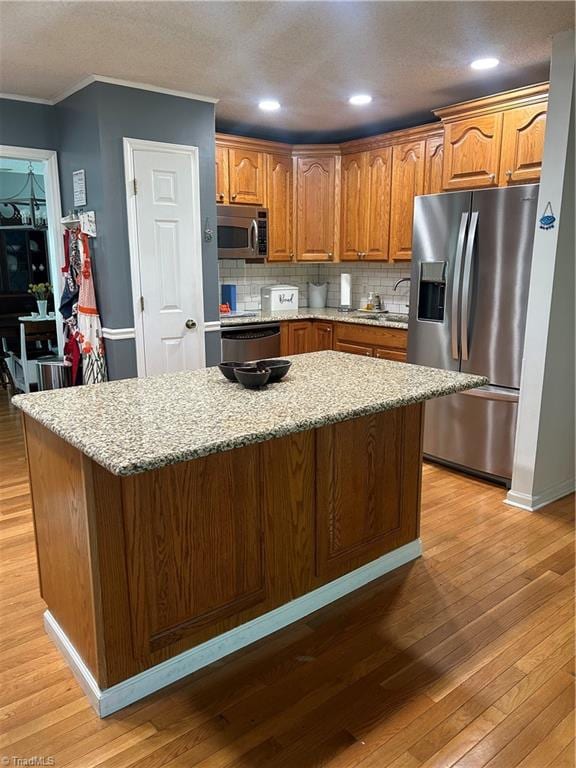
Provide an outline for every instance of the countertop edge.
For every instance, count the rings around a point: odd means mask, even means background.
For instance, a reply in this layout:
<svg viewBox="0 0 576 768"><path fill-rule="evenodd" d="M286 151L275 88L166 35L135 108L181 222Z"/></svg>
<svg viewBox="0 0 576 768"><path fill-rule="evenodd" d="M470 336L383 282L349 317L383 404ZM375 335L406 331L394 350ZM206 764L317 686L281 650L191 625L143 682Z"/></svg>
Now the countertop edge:
<svg viewBox="0 0 576 768"><path fill-rule="evenodd" d="M76 440L66 435L64 430L50 423L49 419L40 419L27 408L25 401L18 402L19 395L12 397L12 403L24 413L52 432L115 476L126 477L215 454L306 431L356 418L423 402L432 399L480 387L490 382L486 377L477 376L475 381L457 386L439 386L421 395L404 395L382 402L374 403L339 412L335 412L288 426L277 426L258 433L242 435L229 441L225 440L217 441L189 451L176 454L167 453L164 457L140 464L136 462L125 463L121 465L115 465L100 460Z"/></svg>
<svg viewBox="0 0 576 768"><path fill-rule="evenodd" d="M301 308L303 310L286 312L286 316L282 316L281 312L262 314L259 310L255 316L250 317L244 316L230 318L220 317L221 329L236 327L252 323L256 324L261 323L293 322L309 320L316 320L328 322L341 322L356 325L365 325L373 327L408 330L408 323L387 320L383 318L378 320L369 318L355 317L347 313L340 312L335 308L325 308L333 310L333 314L323 314L308 308Z"/></svg>

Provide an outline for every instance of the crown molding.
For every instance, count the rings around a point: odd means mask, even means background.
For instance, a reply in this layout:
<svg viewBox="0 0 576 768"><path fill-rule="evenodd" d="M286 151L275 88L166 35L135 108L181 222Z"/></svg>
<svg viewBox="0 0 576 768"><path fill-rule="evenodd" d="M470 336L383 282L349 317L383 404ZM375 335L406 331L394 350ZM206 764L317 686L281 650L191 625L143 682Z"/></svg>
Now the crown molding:
<svg viewBox="0 0 576 768"><path fill-rule="evenodd" d="M165 88L151 84L129 81L93 74L84 78L68 88L60 92L55 96L49 99L38 98L14 94L0 93L0 98L4 99L36 103L53 106L93 83L98 82L119 86L158 93L196 101L200 101L214 104L218 103L219 99L189 92Z"/></svg>
<svg viewBox="0 0 576 768"><path fill-rule="evenodd" d="M459 120L467 117L496 112L548 101L549 81L528 86L498 93L492 95L454 104L433 110L434 114L444 122Z"/></svg>
<svg viewBox="0 0 576 768"><path fill-rule="evenodd" d="M8 93L0 93L0 99L12 100L46 105L53 105L52 100L40 98Z"/></svg>

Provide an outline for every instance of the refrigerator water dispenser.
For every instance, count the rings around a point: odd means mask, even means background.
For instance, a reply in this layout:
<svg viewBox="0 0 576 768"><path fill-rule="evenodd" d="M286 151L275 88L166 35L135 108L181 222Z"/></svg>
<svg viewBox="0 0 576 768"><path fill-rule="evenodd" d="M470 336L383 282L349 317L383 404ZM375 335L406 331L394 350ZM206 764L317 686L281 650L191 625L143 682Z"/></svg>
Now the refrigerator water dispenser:
<svg viewBox="0 0 576 768"><path fill-rule="evenodd" d="M418 303L418 320L439 322L443 322L444 318L445 295L446 285L446 261L433 261L431 262L421 262L420 267Z"/></svg>

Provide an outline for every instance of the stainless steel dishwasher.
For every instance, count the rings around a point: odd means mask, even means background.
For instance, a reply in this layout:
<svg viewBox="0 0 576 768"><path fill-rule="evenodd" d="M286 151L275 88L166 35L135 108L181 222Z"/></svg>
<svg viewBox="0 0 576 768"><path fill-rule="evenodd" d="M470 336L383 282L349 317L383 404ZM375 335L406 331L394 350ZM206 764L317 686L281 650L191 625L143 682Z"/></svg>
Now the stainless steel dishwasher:
<svg viewBox="0 0 576 768"><path fill-rule="evenodd" d="M242 325L231 327L223 327L221 334L221 346L222 360L243 362L267 358L280 357L280 323L258 323L256 324Z"/></svg>

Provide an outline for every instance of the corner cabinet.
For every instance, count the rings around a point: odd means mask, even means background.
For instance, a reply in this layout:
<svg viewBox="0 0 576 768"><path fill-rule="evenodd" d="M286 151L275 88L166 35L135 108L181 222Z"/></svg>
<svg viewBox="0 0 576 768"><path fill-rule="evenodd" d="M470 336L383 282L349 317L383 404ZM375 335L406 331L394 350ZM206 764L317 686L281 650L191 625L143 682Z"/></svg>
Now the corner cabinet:
<svg viewBox="0 0 576 768"><path fill-rule="evenodd" d="M293 180L292 159L290 155L276 154L268 154L267 159L267 178L269 221L268 230L269 234L268 257L268 262L291 262L294 258L293 233Z"/></svg>
<svg viewBox="0 0 576 768"><path fill-rule="evenodd" d="M301 261L321 262L338 260L339 222L338 214L340 203L340 163L339 148L332 149L327 144L328 150L324 153L296 155L295 161L296 260Z"/></svg>
<svg viewBox="0 0 576 768"><path fill-rule="evenodd" d="M444 161L443 190L454 190L506 186L510 184L539 181L544 143L548 89L548 84L544 83L436 110L444 125Z"/></svg>
<svg viewBox="0 0 576 768"><path fill-rule="evenodd" d="M390 221L390 240L389 253L391 261L404 261L411 260L412 254L412 233L414 198L424 192L424 163L425 139L396 144L393 148Z"/></svg>

